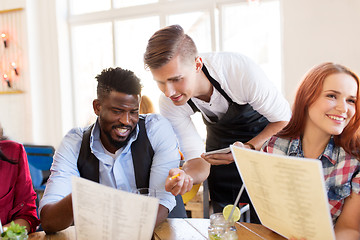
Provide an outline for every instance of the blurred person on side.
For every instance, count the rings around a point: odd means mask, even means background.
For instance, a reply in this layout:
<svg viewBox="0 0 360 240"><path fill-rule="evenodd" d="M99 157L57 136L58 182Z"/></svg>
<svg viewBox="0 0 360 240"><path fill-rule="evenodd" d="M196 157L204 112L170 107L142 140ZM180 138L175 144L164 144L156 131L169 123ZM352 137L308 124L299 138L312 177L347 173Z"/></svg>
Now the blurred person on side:
<svg viewBox="0 0 360 240"><path fill-rule="evenodd" d="M155 113L155 109L151 100L148 96L144 95L141 96L140 108L139 113L142 114Z"/></svg>
<svg viewBox="0 0 360 240"><path fill-rule="evenodd" d="M12 221L22 226L25 226L28 233L34 232L39 224L40 222L37 216L36 205L36 194L33 189L26 152L22 144L9 140L3 135L3 129L0 124L0 217L3 227L8 227Z"/></svg>

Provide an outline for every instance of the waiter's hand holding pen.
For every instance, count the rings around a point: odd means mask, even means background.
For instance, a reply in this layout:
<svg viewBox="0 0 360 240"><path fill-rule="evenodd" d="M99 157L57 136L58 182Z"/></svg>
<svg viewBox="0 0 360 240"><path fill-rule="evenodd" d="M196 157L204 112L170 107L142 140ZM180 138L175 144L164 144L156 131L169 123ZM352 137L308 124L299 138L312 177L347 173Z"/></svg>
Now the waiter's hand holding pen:
<svg viewBox="0 0 360 240"><path fill-rule="evenodd" d="M169 174L166 180L165 186L165 190L172 193L175 197L179 194L183 195L185 193L191 190L191 189L193 185L193 180L191 176L186 174L184 171L178 168L174 168L169 171Z"/></svg>

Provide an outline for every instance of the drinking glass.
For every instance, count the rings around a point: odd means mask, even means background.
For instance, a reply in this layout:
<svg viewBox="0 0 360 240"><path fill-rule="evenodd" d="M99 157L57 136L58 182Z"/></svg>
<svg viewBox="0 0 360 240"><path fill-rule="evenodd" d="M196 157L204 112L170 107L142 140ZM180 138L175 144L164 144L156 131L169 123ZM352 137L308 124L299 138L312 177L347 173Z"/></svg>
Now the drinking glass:
<svg viewBox="0 0 360 240"><path fill-rule="evenodd" d="M238 240L238 239L234 222L230 222L225 219L222 213L215 213L210 216L210 225L208 228L208 232L209 240Z"/></svg>
<svg viewBox="0 0 360 240"><path fill-rule="evenodd" d="M151 188L140 188L133 190L133 193L139 194L145 196L156 197L156 190Z"/></svg>

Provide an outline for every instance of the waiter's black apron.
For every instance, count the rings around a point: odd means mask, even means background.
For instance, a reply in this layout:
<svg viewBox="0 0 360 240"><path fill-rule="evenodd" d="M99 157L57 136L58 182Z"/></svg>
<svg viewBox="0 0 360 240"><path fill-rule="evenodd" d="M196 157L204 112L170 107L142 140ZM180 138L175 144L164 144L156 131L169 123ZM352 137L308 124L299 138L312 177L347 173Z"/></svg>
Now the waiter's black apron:
<svg viewBox="0 0 360 240"><path fill-rule="evenodd" d="M266 118L253 109L251 105L248 104L240 105L232 101L232 100L225 92L217 81L211 77L204 64L202 70L211 83L229 103L229 108L222 118L212 123L207 121L203 116L203 120L206 125L207 132L206 147L206 151L210 151L220 149L228 146L236 141L246 142L256 136L266 127L269 122ZM238 194L243 183L237 170L235 163L233 163L226 165L211 165L210 173L208 180L211 201L214 202L214 211L216 212L221 211L222 208L228 204L233 204ZM250 201L247 193L242 195L240 202L249 203ZM199 110L191 100L187 101L195 112ZM257 216L255 215L257 220L254 220L254 212L252 212L252 221L258 222Z"/></svg>

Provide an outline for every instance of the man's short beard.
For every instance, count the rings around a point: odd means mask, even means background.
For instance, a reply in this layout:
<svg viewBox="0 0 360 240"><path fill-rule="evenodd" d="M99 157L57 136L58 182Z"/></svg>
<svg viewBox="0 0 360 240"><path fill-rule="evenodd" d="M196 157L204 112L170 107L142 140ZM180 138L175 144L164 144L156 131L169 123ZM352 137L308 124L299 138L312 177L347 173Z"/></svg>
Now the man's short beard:
<svg viewBox="0 0 360 240"><path fill-rule="evenodd" d="M119 149L126 145L130 139L134 132L134 130L133 130L126 139L127 140L121 141L117 141L112 138L109 132L105 132L105 134L108 139L110 144L118 150Z"/></svg>

